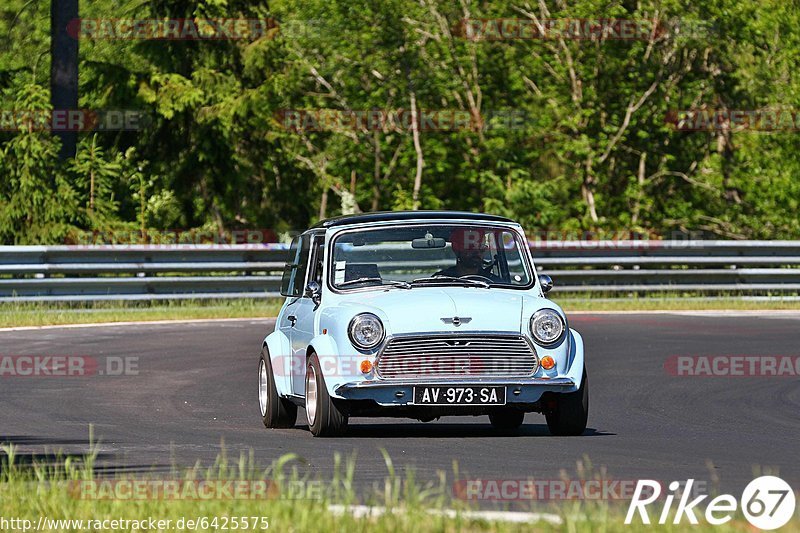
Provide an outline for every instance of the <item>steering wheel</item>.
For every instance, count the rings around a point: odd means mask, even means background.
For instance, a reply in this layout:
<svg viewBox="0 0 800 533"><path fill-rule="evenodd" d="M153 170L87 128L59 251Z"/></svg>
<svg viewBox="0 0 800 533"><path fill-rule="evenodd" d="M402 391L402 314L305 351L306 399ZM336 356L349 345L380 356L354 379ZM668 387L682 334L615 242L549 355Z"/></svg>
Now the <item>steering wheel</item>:
<svg viewBox="0 0 800 533"><path fill-rule="evenodd" d="M460 278L465 279L470 279L477 278L482 281L484 280L493 283L492 279L486 276L475 274L471 275L460 276Z"/></svg>

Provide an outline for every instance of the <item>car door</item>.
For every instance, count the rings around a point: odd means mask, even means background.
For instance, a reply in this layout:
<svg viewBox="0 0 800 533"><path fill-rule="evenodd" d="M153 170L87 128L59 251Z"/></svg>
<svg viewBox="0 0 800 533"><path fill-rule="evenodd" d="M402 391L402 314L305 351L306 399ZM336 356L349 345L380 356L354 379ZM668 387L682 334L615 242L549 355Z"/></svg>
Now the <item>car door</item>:
<svg viewBox="0 0 800 533"><path fill-rule="evenodd" d="M291 342L297 319L297 310L303 291L305 272L310 249L310 237L306 235L299 235L292 241L286 266L282 277L281 294L288 297L279 316L279 322L275 325L289 340L290 352L285 354L281 354L281 375L285 376L287 388L294 393L294 382L296 373L304 375L305 367L294 367L294 356Z"/></svg>
<svg viewBox="0 0 800 533"><path fill-rule="evenodd" d="M316 316L319 305L309 296L305 296L305 288L311 280L322 281L321 267L323 259L324 234L306 236L308 242L307 251L300 254L299 261L305 261L302 273L298 271L295 281L303 283L300 295L287 310L287 315L294 317L293 324L289 329L289 337L292 347L292 392L297 395L305 395L305 385L306 349L316 334Z"/></svg>

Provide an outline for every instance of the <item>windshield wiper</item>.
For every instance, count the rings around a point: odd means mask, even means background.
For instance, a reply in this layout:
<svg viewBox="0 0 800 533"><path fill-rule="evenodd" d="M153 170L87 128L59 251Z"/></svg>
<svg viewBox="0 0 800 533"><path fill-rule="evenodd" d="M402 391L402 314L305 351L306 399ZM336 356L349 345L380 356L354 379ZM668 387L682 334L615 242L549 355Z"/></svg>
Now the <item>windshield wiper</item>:
<svg viewBox="0 0 800 533"><path fill-rule="evenodd" d="M402 281L388 280L384 280L378 277L362 277L335 284L339 287L347 286L353 284L371 282L378 282L382 285L386 285L395 286L403 288L411 288L410 284L406 282Z"/></svg>
<svg viewBox="0 0 800 533"><path fill-rule="evenodd" d="M411 285L407 282L403 281L389 280L382 280L382 283L406 289L411 289Z"/></svg>
<svg viewBox="0 0 800 533"><path fill-rule="evenodd" d="M463 278L452 276L440 275L438 276L434 276L415 279L410 282L411 284L420 283L428 283L445 281L446 282L453 282L453 281L465 284L469 284L485 288L490 288L490 283L483 281L467 278Z"/></svg>

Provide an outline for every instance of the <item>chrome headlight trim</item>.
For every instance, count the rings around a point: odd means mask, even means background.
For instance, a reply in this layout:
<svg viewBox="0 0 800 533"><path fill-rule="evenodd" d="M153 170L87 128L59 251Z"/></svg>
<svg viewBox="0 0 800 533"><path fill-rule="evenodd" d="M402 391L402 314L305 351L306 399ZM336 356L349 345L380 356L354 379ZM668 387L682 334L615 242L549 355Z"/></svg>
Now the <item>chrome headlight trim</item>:
<svg viewBox="0 0 800 533"><path fill-rule="evenodd" d="M385 329L380 318L376 315L372 313L360 313L353 317L350 322L348 328L348 336L351 342L357 349L367 351L372 351L383 343L385 336ZM380 327L380 334L375 342L370 344L366 344L358 341L355 334L357 327L361 327L367 319Z"/></svg>
<svg viewBox="0 0 800 533"><path fill-rule="evenodd" d="M544 308L537 311L531 316L529 324L529 329L532 337L537 344L547 347L558 344L564 337L567 329L565 321L562 315L556 311L550 308ZM557 317L560 327L560 331L558 335L552 339L549 340L540 338L536 333L535 322L545 316L553 316Z"/></svg>

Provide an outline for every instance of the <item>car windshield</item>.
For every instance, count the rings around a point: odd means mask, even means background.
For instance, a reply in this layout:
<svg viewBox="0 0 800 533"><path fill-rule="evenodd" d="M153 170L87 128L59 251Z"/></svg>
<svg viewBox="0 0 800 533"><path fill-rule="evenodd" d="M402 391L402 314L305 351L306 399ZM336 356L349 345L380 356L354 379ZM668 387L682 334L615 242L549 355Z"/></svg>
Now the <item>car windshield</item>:
<svg viewBox="0 0 800 533"><path fill-rule="evenodd" d="M477 224L427 224L415 226L384 227L345 232L334 239L329 275L333 288L344 290L381 286L407 289L426 285L453 285L480 288L502 287L511 288L528 288L532 282L528 262L524 254L524 243L513 229Z"/></svg>

